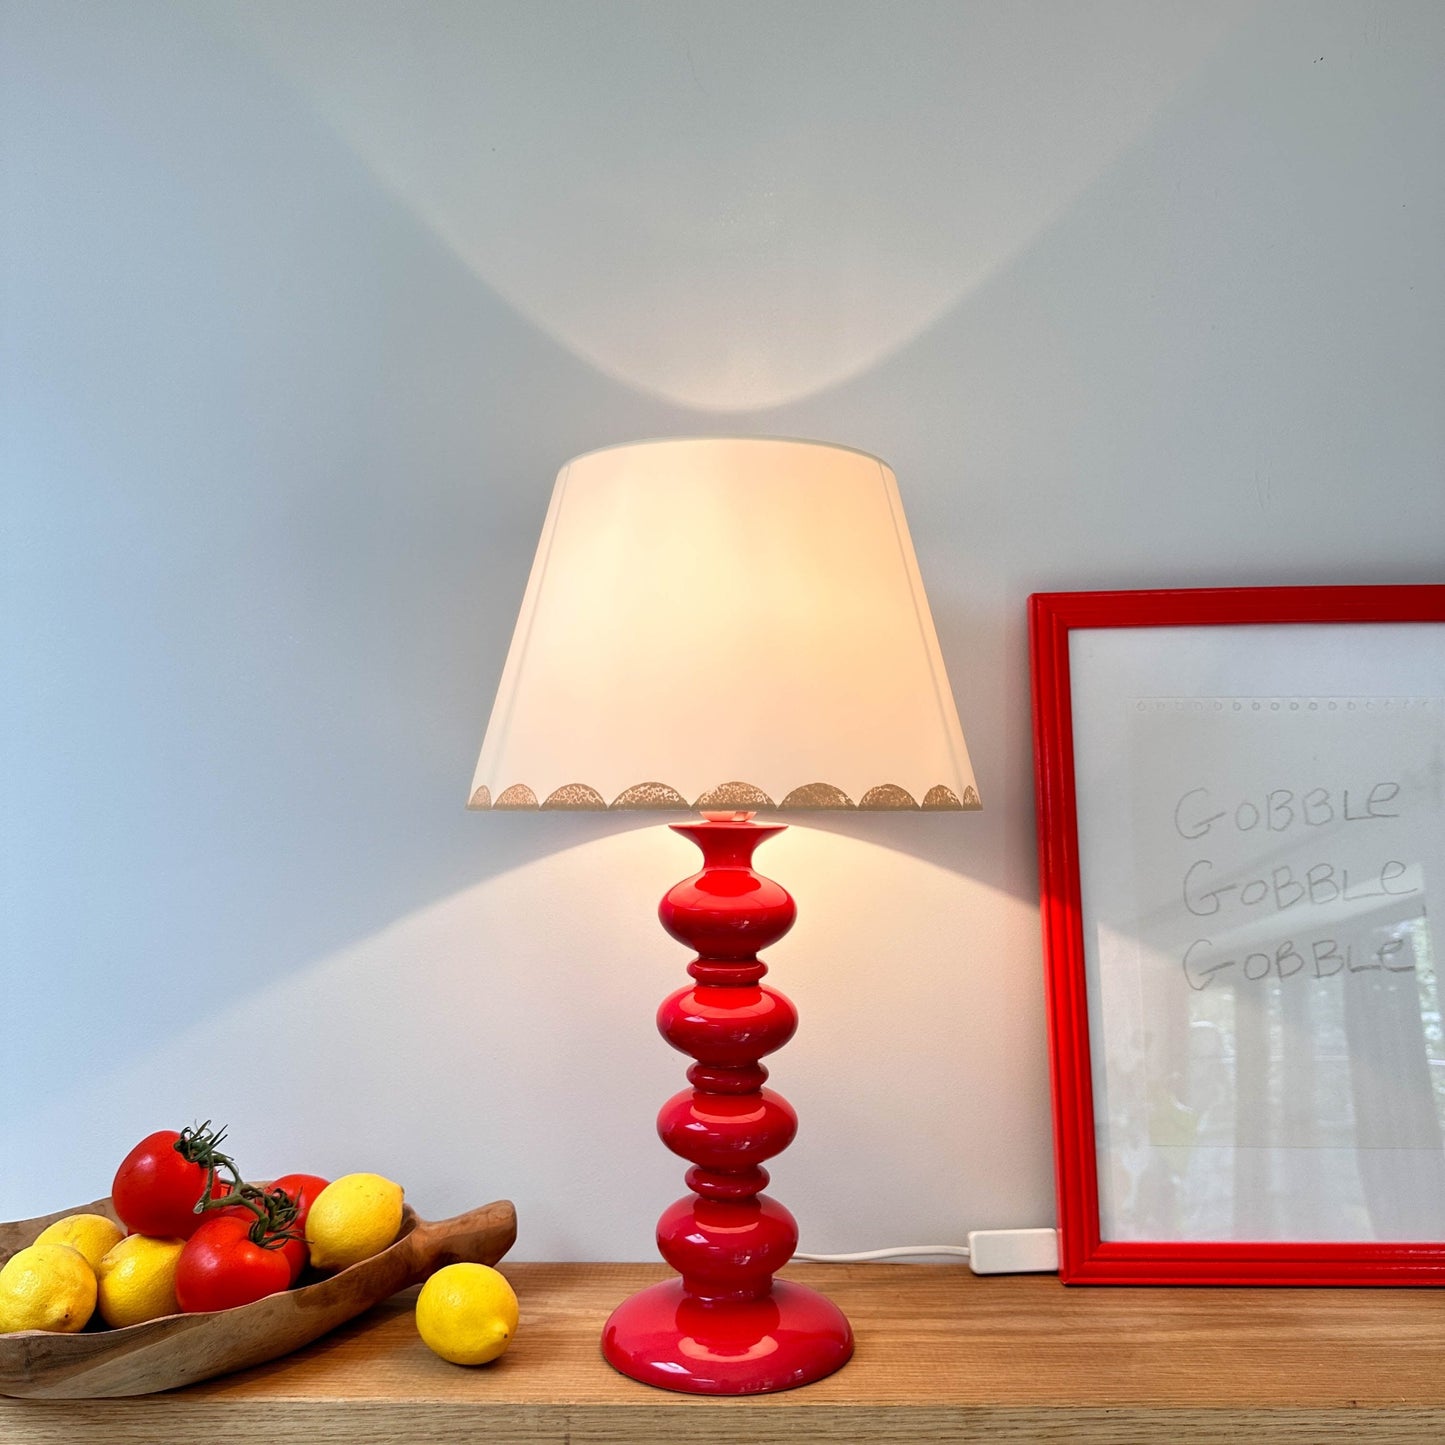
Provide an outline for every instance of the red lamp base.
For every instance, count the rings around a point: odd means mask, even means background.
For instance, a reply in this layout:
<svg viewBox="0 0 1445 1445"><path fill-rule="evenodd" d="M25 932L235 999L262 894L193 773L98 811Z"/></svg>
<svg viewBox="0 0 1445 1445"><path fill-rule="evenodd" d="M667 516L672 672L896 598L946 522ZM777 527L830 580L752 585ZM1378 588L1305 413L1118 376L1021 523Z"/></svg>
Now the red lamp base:
<svg viewBox="0 0 1445 1445"><path fill-rule="evenodd" d="M796 1133L797 1115L782 1096L762 1086L769 1073L758 1060L787 1043L797 1025L797 1011L784 995L760 982L768 969L756 953L785 935L797 912L787 891L753 871L750 858L757 844L782 828L755 824L743 816L672 827L702 848L705 867L667 892L658 911L666 931L698 952L687 970L695 982L670 994L658 1010L658 1026L666 1041L696 1061L687 1072L690 1086L665 1102L658 1116L658 1133L669 1149L693 1164L685 1179L692 1192L665 1210L657 1225L658 1250L682 1278L651 1287L623 1302L608 1320L602 1340L605 1358L620 1372L652 1386L695 1394L742 1395L782 1390L810 1383L838 1370L852 1355L853 1334L842 1312L823 1296L795 1283L773 1279L797 1249L798 1228L790 1212L763 1192L770 1178L761 1164L786 1148Z"/></svg>
<svg viewBox="0 0 1445 1445"><path fill-rule="evenodd" d="M606 1360L622 1373L647 1384L681 1392L714 1395L740 1395L779 1391L811 1383L839 1369L853 1354L853 1335L844 1314L822 1294L790 1281L774 1280L767 1296L745 1300L705 1300L688 1293L681 1280L669 1280L635 1294L616 1308L604 1328L602 1344Z"/></svg>

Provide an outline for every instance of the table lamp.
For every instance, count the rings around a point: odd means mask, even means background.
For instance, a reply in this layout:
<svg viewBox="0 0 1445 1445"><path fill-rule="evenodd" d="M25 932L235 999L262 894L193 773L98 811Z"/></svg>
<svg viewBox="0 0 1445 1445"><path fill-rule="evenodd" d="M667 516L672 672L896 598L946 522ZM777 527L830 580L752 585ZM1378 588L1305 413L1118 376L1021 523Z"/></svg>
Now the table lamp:
<svg viewBox="0 0 1445 1445"><path fill-rule="evenodd" d="M694 1059L687 1088L663 1105L657 1126L664 1143L688 1162L688 1195L664 1211L656 1229L659 1250L678 1275L619 1304L602 1333L605 1358L625 1375L663 1388L699 1394L750 1394L807 1384L841 1367L852 1353L852 1332L841 1311L820 1293L773 1275L793 1256L799 1234L792 1214L766 1194L765 1162L792 1142L798 1120L759 1062L791 1038L798 1016L785 996L760 982L767 968L757 955L791 928L796 907L786 890L752 870L752 851L781 828L754 815L807 810L967 810L981 806L892 471L878 459L844 447L776 439L666 439L597 450L569 462L558 476L477 766L469 806L494 810L679 810L702 815L672 826L702 849L703 869L666 893L658 910L664 929L694 952L690 984L665 999L656 1018L665 1040Z"/></svg>

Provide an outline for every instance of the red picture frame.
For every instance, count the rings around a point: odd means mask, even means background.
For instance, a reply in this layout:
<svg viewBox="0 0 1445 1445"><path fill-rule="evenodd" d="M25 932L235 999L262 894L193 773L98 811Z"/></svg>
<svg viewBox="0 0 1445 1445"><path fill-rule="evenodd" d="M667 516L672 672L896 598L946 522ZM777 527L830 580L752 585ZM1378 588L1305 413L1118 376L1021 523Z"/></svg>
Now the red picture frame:
<svg viewBox="0 0 1445 1445"><path fill-rule="evenodd" d="M1029 597L1029 623L1040 876L1060 1241L1060 1276L1065 1283L1185 1285L1445 1285L1445 1238L1411 1241L1206 1239L1102 1239L1099 1177L1081 884L1070 638L1078 629L1171 628L1258 624L1445 623L1445 584L1390 586L1291 587L1044 593ZM1445 678L1432 678L1428 685L1445 690Z"/></svg>

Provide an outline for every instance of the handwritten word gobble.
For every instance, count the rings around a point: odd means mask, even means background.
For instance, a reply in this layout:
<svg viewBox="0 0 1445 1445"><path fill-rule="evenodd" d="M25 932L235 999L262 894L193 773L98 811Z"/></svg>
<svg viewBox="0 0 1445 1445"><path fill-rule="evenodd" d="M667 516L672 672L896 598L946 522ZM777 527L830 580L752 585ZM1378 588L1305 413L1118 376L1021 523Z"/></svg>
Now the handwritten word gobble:
<svg viewBox="0 0 1445 1445"><path fill-rule="evenodd" d="M1329 862L1318 862L1309 867L1299 879L1289 865L1276 866L1269 874L1241 883L1230 883L1207 889L1203 884L1215 866L1210 859L1200 859L1190 866L1183 879L1183 901L1189 912L1197 916L1210 916L1219 912L1232 893L1240 906L1254 908L1267 901L1279 912L1304 902L1317 906L1335 902L1353 903L1375 898L1404 896L1419 891L1415 888L1391 886L1409 872L1405 862L1390 859L1368 875L1373 887L1352 882L1349 869Z"/></svg>
<svg viewBox="0 0 1445 1445"><path fill-rule="evenodd" d="M1348 971L1354 973L1375 971L1410 972L1416 968L1414 962L1392 962L1404 947L1404 940L1394 936L1368 954L1357 953L1355 946L1333 938L1322 938L1298 945L1291 939L1282 941L1269 950L1255 949L1233 957L1218 958L1216 949L1209 939L1196 939L1182 957L1185 976L1191 988L1199 992L1209 986L1215 975L1229 969L1239 968L1246 979L1259 982L1274 971L1284 980L1309 969L1311 977L1323 979Z"/></svg>
<svg viewBox="0 0 1445 1445"><path fill-rule="evenodd" d="M1174 828L1181 838L1196 840L1219 828L1245 833L1261 828L1278 834L1297 826L1317 828L1336 822L1355 823L1399 817L1398 813L1385 810L1401 791L1397 782L1377 782L1370 788L1362 806L1347 788L1337 796L1330 788L1314 787L1299 795L1288 789L1269 789L1259 800L1243 798L1232 807L1208 811L1215 806L1206 787L1189 789L1177 802L1173 813Z"/></svg>

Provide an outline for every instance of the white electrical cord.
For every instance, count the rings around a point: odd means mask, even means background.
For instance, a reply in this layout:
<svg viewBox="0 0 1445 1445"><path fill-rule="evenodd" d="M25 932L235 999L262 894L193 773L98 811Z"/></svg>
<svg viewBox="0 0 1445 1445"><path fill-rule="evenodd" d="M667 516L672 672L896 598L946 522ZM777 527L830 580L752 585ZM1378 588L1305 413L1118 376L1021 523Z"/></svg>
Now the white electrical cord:
<svg viewBox="0 0 1445 1445"><path fill-rule="evenodd" d="M1057 1272L1059 1268L1058 1231L1052 1227L969 1231L966 1245L914 1245L843 1254L796 1254L794 1258L801 1261L821 1263L846 1263L939 1256L963 1257L974 1274L980 1275Z"/></svg>
<svg viewBox="0 0 1445 1445"><path fill-rule="evenodd" d="M831 1254L795 1253L793 1259L802 1262L825 1263L849 1263L901 1258L947 1255L968 1258L970 1254L969 1246L951 1245L917 1245L895 1247L851 1253Z"/></svg>

